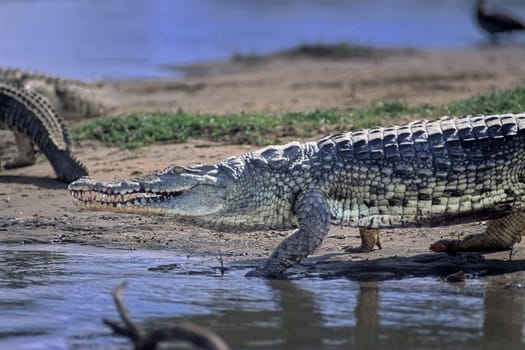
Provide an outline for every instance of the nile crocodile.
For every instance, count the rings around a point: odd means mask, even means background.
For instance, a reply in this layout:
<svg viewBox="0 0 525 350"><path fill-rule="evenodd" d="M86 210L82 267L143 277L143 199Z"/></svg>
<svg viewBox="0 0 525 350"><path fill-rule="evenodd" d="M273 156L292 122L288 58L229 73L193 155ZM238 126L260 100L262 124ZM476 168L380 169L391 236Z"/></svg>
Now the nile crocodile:
<svg viewBox="0 0 525 350"><path fill-rule="evenodd" d="M70 182L88 174L86 168L71 155L71 142L69 134L63 120L42 97L33 91L17 87L0 82L0 125L13 130L19 153L16 159L6 164L5 168L15 168L35 164L36 158L35 145L46 155L59 179L66 182Z"/></svg>
<svg viewBox="0 0 525 350"><path fill-rule="evenodd" d="M65 118L80 117L95 117L101 115L104 110L102 99L102 85L83 81L63 78L16 68L4 68L0 67L0 82L6 82L21 88L29 88L44 96L59 114Z"/></svg>
<svg viewBox="0 0 525 350"><path fill-rule="evenodd" d="M365 240L364 248L369 249L377 243L378 230L383 228L437 226L489 219L487 231L457 240L440 241L431 246L433 250L468 250L507 249L520 240L525 224L525 114L449 117L431 121L418 121L399 126L383 127L328 136L315 142L301 143L294 142L281 146L272 146L236 157L230 157L214 165L174 166L141 178L116 182L99 182L85 177L70 184L69 190L80 206L91 209L171 215L204 226L225 230L296 229L276 249L262 267L249 272L250 276L278 277L289 267L299 262L320 246L332 225L360 227Z"/></svg>

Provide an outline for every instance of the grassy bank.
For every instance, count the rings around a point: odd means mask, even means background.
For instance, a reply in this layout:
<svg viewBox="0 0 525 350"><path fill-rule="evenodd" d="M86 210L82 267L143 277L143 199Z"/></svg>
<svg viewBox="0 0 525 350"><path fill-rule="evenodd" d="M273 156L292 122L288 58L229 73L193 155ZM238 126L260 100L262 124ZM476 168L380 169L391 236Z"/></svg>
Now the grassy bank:
<svg viewBox="0 0 525 350"><path fill-rule="evenodd" d="M278 143L287 138L302 138L381 125L387 125L397 123L404 117L415 119L435 118L445 115L512 113L525 111L525 86L509 90L477 95L467 99L437 106L428 105L410 106L404 103L383 101L374 103L367 108L350 111L318 110L309 112L287 113L280 115L250 114L239 114L217 115L180 113L176 114L134 114L113 118L99 119L73 130L74 139L97 139L109 145L131 148L141 147L148 144L166 142L183 142L190 138L203 138L226 143L263 145L273 143Z"/></svg>

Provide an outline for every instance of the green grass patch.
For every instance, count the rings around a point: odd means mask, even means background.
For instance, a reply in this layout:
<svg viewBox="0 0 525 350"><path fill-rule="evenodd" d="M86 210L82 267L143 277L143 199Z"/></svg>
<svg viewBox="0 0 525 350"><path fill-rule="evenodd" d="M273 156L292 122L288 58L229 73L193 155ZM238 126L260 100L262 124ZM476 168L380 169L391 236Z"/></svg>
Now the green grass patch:
<svg viewBox="0 0 525 350"><path fill-rule="evenodd" d="M402 116L414 119L424 119L440 117L444 115L516 113L525 111L525 86L509 90L476 95L467 99L437 106L429 105L410 106L402 102L394 101L379 101L366 108L350 111L320 110L276 115L256 114L230 114L220 115L183 113L171 114L133 114L112 118L102 118L79 127L73 130L74 139L97 139L109 145L131 148L135 148L154 143L171 142L183 142L191 138L202 138L226 143L263 145L280 142L293 137L302 138L331 133L370 127L377 125L389 125L400 121Z"/></svg>

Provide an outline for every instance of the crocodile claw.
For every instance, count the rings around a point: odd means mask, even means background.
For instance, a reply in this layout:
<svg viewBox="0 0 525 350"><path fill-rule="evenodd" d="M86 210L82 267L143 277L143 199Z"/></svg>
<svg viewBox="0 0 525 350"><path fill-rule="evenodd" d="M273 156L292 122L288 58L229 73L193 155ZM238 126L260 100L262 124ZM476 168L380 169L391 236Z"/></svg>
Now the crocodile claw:
<svg viewBox="0 0 525 350"><path fill-rule="evenodd" d="M457 252L458 246L458 240L439 240L430 245L429 249L432 251L437 252L442 252L453 253Z"/></svg>
<svg viewBox="0 0 525 350"><path fill-rule="evenodd" d="M245 277L252 277L270 279L282 279L285 278L281 275L277 276L273 274L269 273L263 268L256 268L251 270L245 274Z"/></svg>

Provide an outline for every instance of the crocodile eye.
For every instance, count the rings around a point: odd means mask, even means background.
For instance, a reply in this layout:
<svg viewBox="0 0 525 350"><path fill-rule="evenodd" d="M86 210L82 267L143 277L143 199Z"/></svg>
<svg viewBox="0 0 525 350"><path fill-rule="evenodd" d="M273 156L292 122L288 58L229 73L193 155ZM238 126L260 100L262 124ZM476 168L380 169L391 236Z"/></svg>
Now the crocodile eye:
<svg viewBox="0 0 525 350"><path fill-rule="evenodd" d="M179 175L185 172L185 171L184 167L180 166L173 166L170 171L171 173L175 175Z"/></svg>

